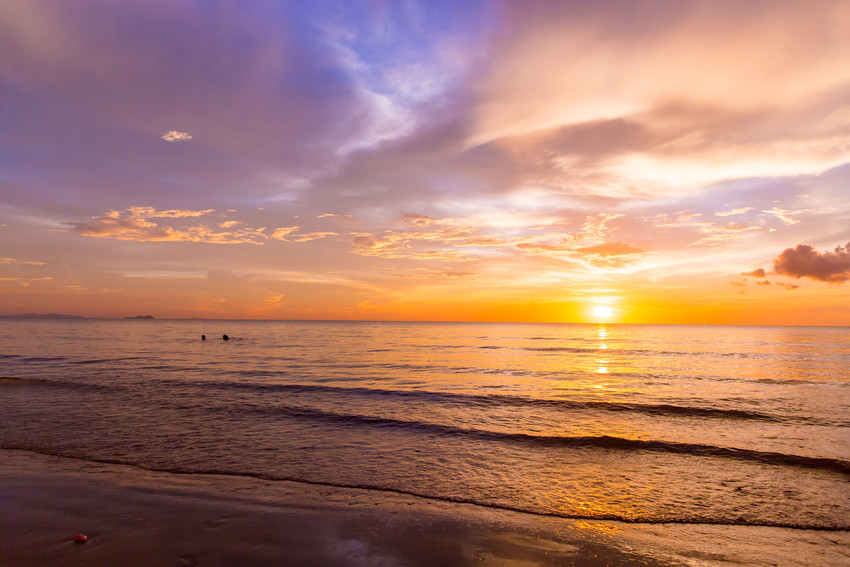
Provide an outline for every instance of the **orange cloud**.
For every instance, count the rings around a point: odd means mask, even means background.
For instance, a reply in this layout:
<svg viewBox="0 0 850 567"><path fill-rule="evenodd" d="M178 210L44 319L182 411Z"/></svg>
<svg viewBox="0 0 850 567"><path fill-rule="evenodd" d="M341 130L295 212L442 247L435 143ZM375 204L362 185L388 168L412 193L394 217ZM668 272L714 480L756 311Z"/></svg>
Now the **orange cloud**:
<svg viewBox="0 0 850 567"><path fill-rule="evenodd" d="M470 278L476 275L474 272L470 272L455 270L420 270L411 274L395 274L395 278L410 279L448 278Z"/></svg>
<svg viewBox="0 0 850 567"><path fill-rule="evenodd" d="M253 229L247 228L234 231L219 231L204 225L181 227L164 225L151 221L152 218L171 218L176 219L200 217L212 213L213 209L201 210L174 210L158 211L151 207L131 207L123 211L110 211L87 222L64 222L71 230L83 236L142 242L200 242L220 244L238 244L242 243L259 244L268 237L263 233L263 229Z"/></svg>
<svg viewBox="0 0 850 567"><path fill-rule="evenodd" d="M597 245L584 247L575 249L576 252L587 255L604 256L624 256L643 253L643 250L634 247L624 242L607 242Z"/></svg>
<svg viewBox="0 0 850 567"><path fill-rule="evenodd" d="M46 266L47 264L43 262L18 260L14 258L4 257L6 258L0 258L0 264L10 264L25 265L42 266Z"/></svg>
<svg viewBox="0 0 850 567"><path fill-rule="evenodd" d="M297 231L301 228L298 226L293 226L291 227L284 227L276 228L271 235L271 238L284 241L288 241L287 236Z"/></svg>
<svg viewBox="0 0 850 567"><path fill-rule="evenodd" d="M471 227L447 227L439 226L440 222L430 218L423 225L438 225L428 230L402 231L387 231L382 237L369 233L355 233L353 241L354 253L366 256L375 256L388 259L435 259L439 258L456 259L462 256L456 247L496 246L505 244L505 241L492 236L478 236L475 229ZM445 248L441 250L420 250L425 246L431 247L436 244ZM413 216L414 222L420 222L420 216Z"/></svg>
<svg viewBox="0 0 850 567"><path fill-rule="evenodd" d="M336 236L339 234L335 232L312 232L301 234L296 236L294 240L296 242L306 242L308 241L326 238L332 236Z"/></svg>

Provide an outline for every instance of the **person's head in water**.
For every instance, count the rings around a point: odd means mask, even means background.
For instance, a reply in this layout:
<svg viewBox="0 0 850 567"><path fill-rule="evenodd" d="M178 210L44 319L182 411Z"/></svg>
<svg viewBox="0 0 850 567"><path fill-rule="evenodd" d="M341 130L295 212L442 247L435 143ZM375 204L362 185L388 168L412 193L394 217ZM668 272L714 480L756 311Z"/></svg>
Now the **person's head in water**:
<svg viewBox="0 0 850 567"><path fill-rule="evenodd" d="M206 340L206 336L204 335L202 335L201 340Z"/></svg>
<svg viewBox="0 0 850 567"><path fill-rule="evenodd" d="M225 334L223 336L222 334L222 339L226 341L229 340L229 336Z"/></svg>

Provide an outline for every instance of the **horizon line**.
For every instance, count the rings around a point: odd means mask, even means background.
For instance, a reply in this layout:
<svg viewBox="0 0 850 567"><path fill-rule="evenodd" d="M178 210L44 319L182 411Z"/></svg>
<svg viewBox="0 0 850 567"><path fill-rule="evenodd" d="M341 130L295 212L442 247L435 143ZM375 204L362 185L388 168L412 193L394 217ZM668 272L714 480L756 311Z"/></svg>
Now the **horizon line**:
<svg viewBox="0 0 850 567"><path fill-rule="evenodd" d="M216 321L290 323L414 323L437 324L490 324L505 325L510 324L533 325L550 325L639 326L705 326L728 327L806 327L829 328L850 328L850 325L836 325L765 323L659 323L603 321L593 322L559 321L490 321L456 320L372 319L271 319L249 318L158 317L150 316L127 316L123 317L89 316L66 314L46 314L30 313L24 314L0 315L0 319L21 319L61 321L97 320L120 321Z"/></svg>

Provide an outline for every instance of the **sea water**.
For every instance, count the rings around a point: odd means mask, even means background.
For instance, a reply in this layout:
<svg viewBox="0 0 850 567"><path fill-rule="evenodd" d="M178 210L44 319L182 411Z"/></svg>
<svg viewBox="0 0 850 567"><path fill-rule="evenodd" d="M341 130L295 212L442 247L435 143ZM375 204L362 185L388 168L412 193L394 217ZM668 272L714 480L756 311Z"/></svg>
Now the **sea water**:
<svg viewBox="0 0 850 567"><path fill-rule="evenodd" d="M110 320L5 320L0 323L0 447L177 473L213 473L372 489L548 516L648 523L727 524L826 530L850 530L850 328L355 322L309 322Z"/></svg>

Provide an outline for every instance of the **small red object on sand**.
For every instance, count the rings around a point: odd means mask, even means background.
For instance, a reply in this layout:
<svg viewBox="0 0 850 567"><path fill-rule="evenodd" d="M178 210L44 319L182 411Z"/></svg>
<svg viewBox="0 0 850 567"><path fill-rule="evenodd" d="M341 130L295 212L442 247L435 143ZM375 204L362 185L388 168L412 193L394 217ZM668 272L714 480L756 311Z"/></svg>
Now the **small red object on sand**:
<svg viewBox="0 0 850 567"><path fill-rule="evenodd" d="M81 533L79 533L74 536L74 542L79 543L83 543L87 541L87 536Z"/></svg>

